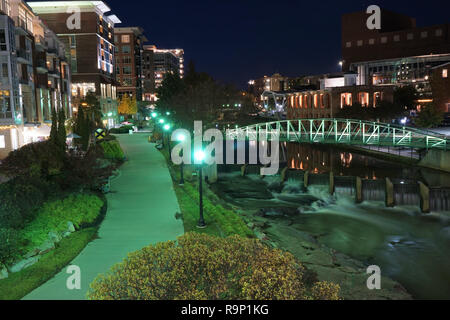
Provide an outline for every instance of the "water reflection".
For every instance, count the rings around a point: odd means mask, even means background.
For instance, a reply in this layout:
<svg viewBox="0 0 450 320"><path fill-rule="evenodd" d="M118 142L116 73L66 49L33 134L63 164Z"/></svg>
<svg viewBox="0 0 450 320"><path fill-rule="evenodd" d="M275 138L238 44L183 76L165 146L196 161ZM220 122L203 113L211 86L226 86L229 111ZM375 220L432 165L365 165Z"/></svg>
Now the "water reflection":
<svg viewBox="0 0 450 320"><path fill-rule="evenodd" d="M376 180L388 178L405 183L415 183L422 180L432 187L450 187L450 174L446 174L441 172L407 165L396 162L390 162L377 159L369 156L358 154L354 152L347 152L331 146L290 143L287 146L287 152L288 164L291 169L303 170L318 174L325 174L333 171L336 176L356 176L370 180Z"/></svg>

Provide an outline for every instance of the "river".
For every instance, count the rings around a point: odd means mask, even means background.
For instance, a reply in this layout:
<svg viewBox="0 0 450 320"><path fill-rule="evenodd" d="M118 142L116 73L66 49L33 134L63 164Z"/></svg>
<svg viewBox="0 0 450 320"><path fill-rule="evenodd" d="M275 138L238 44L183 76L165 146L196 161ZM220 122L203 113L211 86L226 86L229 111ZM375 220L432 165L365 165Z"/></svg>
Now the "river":
<svg viewBox="0 0 450 320"><path fill-rule="evenodd" d="M422 214L418 206L398 206L394 208L386 208L383 201L365 201L358 205L350 195L340 194L330 196L326 185L314 185L305 190L301 179L290 179L283 186L279 182L279 178L269 177L262 179L256 175L241 177L235 173L222 173L215 191L224 198L245 211L254 215L259 210L265 211L264 218L272 225L288 226L294 235L296 231L311 235L318 243L366 264L381 266L382 274L398 282L416 299L450 299L450 212L434 212L430 214ZM442 173L378 159L355 152L343 151L330 147L290 144L288 148L287 157L288 164L291 169L304 170L319 174L332 171L339 176L358 176L364 179L379 180L387 177L405 184L423 181L432 187L448 187L450 183L450 175ZM296 251L295 237L290 244L284 246L287 250ZM274 240L281 239L284 235L271 232Z"/></svg>

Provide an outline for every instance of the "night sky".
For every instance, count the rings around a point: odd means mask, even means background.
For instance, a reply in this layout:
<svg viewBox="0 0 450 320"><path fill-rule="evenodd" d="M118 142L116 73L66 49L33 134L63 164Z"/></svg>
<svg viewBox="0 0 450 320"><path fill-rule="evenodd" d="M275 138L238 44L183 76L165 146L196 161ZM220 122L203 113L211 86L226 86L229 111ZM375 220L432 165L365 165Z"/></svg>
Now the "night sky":
<svg viewBox="0 0 450 320"><path fill-rule="evenodd" d="M257 78L277 72L289 76L334 72L339 70L341 32L340 27L341 15L345 13L366 10L369 5L375 4L390 10L400 12L417 18L418 26L445 23L450 22L450 1L441 0L413 1L382 0L370 1L347 0L297 1L280 0L275 1L233 0L179 0L166 1L162 0L105 0L123 22L122 26L139 26L143 27L150 42L161 48L184 48L186 55L186 61L194 60L198 70L207 72L220 81L236 83L239 87L245 87L248 80Z"/></svg>

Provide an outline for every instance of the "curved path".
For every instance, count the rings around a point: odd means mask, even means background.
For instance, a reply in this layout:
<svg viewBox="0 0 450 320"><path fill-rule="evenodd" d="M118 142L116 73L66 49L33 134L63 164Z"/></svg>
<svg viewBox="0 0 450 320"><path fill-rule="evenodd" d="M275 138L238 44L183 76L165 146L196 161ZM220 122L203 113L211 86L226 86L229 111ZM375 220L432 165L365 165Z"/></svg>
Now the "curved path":
<svg viewBox="0 0 450 320"><path fill-rule="evenodd" d="M85 299L89 285L98 274L108 271L110 267L124 259L128 253L133 252L151 244L175 239L184 233L182 221L176 221L175 214L180 211L170 175L164 157L147 140L148 134L137 134L133 135L123 135L118 138L129 160L121 168L121 175L111 184L112 192L107 195L108 203L108 211L106 217L99 230L99 238L90 243L70 265L80 266L82 289L70 291L66 286L67 279L70 275L66 274L66 269L24 298L28 300L78 300Z"/></svg>

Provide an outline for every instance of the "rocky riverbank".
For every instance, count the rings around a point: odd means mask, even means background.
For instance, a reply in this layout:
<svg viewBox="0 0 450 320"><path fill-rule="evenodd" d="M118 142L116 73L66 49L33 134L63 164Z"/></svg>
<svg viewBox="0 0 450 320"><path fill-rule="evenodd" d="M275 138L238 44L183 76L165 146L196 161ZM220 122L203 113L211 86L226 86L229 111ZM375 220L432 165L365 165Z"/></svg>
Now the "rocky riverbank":
<svg viewBox="0 0 450 320"><path fill-rule="evenodd" d="M370 290L366 287L369 276L366 272L369 264L357 260L321 244L321 237L327 235L303 230L296 225L296 219L292 219L300 214L300 208L325 205L322 200L310 194L301 194L304 190L294 185L282 185L277 178L270 178L262 179L256 176L246 177L241 177L237 174L231 173L223 176L217 184L211 186L211 190L227 203L232 203L235 208L245 219L259 239L275 247L291 252L310 270L314 272L319 280L333 282L341 285L341 297L348 300L399 300L412 299L411 295L407 292L401 284L386 277L382 277L382 290Z"/></svg>

